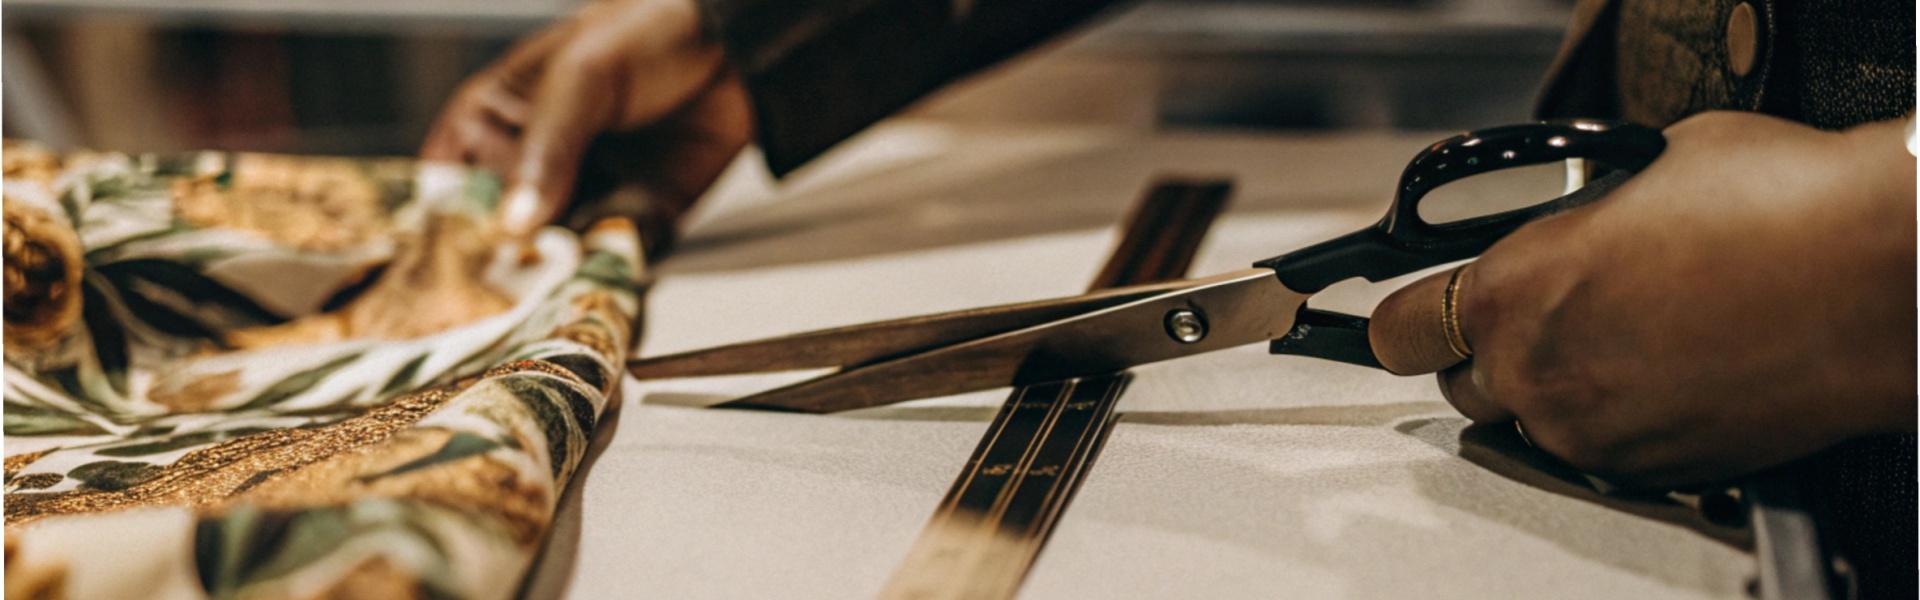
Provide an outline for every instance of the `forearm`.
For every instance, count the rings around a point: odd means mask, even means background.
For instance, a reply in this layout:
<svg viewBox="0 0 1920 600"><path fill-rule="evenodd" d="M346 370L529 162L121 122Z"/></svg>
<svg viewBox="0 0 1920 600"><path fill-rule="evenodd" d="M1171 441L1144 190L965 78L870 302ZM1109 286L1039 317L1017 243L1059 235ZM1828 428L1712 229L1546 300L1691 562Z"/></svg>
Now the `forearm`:
<svg viewBox="0 0 1920 600"><path fill-rule="evenodd" d="M1836 330L1831 351L1841 358L1830 362L1837 388L1858 396L1855 426L1864 434L1915 430L1916 369L1916 269L1915 158L1906 149L1906 121L1896 120L1857 126L1844 132L1839 146L1848 179L1857 182L1857 197L1833 199L1834 232L1838 235L1813 248L1827 250L1833 273L1828 277Z"/></svg>

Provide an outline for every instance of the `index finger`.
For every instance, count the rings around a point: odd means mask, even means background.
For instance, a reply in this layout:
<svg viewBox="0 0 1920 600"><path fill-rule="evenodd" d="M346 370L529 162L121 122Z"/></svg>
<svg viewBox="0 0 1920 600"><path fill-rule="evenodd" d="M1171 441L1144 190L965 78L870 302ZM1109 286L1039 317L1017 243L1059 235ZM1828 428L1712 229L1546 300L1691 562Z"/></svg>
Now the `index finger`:
<svg viewBox="0 0 1920 600"><path fill-rule="evenodd" d="M577 18L572 18L537 32L518 42L488 68L495 71L505 89L523 98L532 98L550 61L581 28Z"/></svg>
<svg viewBox="0 0 1920 600"><path fill-rule="evenodd" d="M614 96L608 62L571 46L557 51L546 64L532 104L533 108L523 132L520 163L511 175L514 185L501 207L500 222L509 233L523 235L552 220L571 194L585 150L596 134L603 130L612 119Z"/></svg>
<svg viewBox="0 0 1920 600"><path fill-rule="evenodd" d="M1475 422L1481 423L1513 421L1516 417L1511 411L1491 400L1486 391L1484 377L1477 375L1472 361L1468 361L1438 373L1437 379L1443 395L1462 415Z"/></svg>

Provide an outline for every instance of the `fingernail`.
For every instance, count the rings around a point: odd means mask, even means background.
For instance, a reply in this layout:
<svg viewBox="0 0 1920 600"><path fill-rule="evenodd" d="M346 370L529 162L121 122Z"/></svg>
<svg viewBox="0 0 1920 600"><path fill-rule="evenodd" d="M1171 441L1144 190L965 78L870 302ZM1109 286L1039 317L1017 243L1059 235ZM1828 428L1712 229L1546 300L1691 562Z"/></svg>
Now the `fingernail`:
<svg viewBox="0 0 1920 600"><path fill-rule="evenodd" d="M540 225L538 221L539 199L537 192L529 185L515 185L503 198L498 213L498 220L502 228L511 235L525 236Z"/></svg>

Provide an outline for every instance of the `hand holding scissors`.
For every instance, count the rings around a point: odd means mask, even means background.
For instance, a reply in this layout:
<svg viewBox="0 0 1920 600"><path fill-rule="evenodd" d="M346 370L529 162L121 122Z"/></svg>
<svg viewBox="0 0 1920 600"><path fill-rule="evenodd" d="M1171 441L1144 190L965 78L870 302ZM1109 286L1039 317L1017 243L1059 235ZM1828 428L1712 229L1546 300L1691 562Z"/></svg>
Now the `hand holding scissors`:
<svg viewBox="0 0 1920 600"><path fill-rule="evenodd" d="M1267 341L1274 353L1310 356L1412 374L1443 369L1448 330L1439 319L1423 324L1407 322L1412 332L1378 330L1370 336L1366 318L1308 308L1307 299L1337 282L1357 277L1376 282L1475 256L1529 221L1590 202L1654 160L1665 146L1660 133L1639 126L1596 122L1561 122L1490 128L1442 140L1418 154L1404 171L1388 214L1371 227L1254 264L1252 268L1203 278L1104 291L1081 296L962 311L818 331L630 362L630 371L641 379L841 367L833 374L741 398L719 406L810 412L836 412L909 400L1112 372L1138 365ZM1419 217L1419 205L1429 192L1449 182L1508 168L1575 159L1587 159L1615 169L1615 173L1566 196L1524 208L1448 223L1431 223Z"/></svg>

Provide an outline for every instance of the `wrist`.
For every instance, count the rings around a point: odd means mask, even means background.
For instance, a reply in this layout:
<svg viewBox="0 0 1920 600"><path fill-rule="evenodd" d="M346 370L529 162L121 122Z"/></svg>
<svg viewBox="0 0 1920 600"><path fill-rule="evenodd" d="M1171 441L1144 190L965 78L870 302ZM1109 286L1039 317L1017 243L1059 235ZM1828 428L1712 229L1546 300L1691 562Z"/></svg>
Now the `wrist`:
<svg viewBox="0 0 1920 600"><path fill-rule="evenodd" d="M1914 211L1916 180L1912 114L1907 118L1864 124L1846 130L1848 173L1860 182L1861 190L1870 200L1869 208L1851 227L1856 244L1867 244L1866 251L1851 257L1874 282L1866 284L1851 309L1874 313L1876 317L1863 320L1881 322L1882 333L1861 338L1856 343L1880 339L1877 361L1857 364L1854 378L1866 384L1855 429L1857 435L1915 431L1913 414L1916 389L1915 313L1910 291L1916 284L1916 223Z"/></svg>

